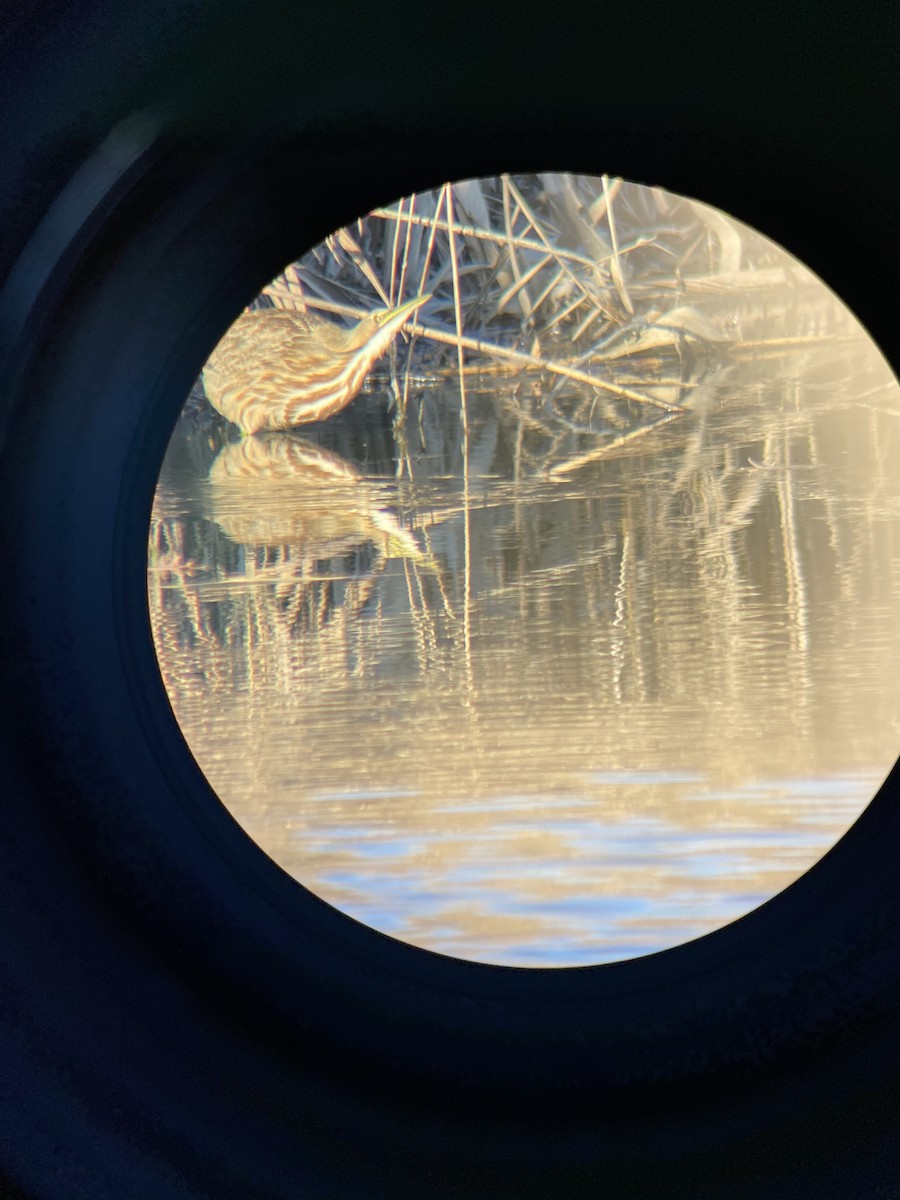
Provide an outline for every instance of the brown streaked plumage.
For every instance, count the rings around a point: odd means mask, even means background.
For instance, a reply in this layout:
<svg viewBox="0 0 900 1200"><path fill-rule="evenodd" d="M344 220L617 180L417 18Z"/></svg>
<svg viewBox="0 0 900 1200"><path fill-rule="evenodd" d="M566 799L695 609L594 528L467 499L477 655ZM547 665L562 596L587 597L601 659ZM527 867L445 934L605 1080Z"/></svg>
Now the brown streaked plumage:
<svg viewBox="0 0 900 1200"><path fill-rule="evenodd" d="M358 394L367 375L407 319L431 297L426 295L410 300L397 307L373 312L349 330L316 315L283 309L265 309L242 314L215 348L203 371L203 384L208 400L218 412L249 435L264 430L282 430L328 418L346 407Z"/></svg>
<svg viewBox="0 0 900 1200"><path fill-rule="evenodd" d="M281 560L287 577L303 563L310 568L316 561L340 557L370 543L382 558L408 558L432 570L433 559L421 550L413 533L399 523L379 480L366 480L350 462L293 432L267 432L224 445L210 469L205 493L206 511L231 541L247 546L290 547L290 553Z"/></svg>

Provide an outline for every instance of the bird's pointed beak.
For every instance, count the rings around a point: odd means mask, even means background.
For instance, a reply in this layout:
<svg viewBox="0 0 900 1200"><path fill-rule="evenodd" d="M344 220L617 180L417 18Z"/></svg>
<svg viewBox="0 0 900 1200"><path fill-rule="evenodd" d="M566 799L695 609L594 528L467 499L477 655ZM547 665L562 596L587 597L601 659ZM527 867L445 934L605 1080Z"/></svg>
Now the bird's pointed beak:
<svg viewBox="0 0 900 1200"><path fill-rule="evenodd" d="M409 300L393 309L386 310L383 328L397 329L414 313L432 298L432 294L429 293Z"/></svg>

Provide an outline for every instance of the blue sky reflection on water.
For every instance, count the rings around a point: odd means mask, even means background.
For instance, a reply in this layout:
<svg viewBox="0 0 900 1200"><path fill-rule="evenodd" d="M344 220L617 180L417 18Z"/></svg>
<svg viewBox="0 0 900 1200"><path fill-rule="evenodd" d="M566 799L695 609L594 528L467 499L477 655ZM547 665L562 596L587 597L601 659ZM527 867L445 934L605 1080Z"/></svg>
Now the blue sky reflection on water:
<svg viewBox="0 0 900 1200"><path fill-rule="evenodd" d="M833 337L808 338L796 322L815 309L808 277L794 274L788 291L761 306L782 324L748 326L726 361L695 365L647 298L617 367L630 389L648 387L631 350L642 343L679 398L677 419L577 383L502 373L468 383L464 430L458 377L438 372L409 389L403 421L388 404L387 364L341 417L295 433L236 438L196 412L179 423L161 474L151 526L147 589L157 654L175 716L209 783L250 836L303 885L357 920L420 947L485 962L539 966L585 965L647 954L702 935L754 909L807 871L857 819L893 765L900 741L900 614L900 387L848 316ZM705 274L694 271L691 306L719 296ZM447 296L422 309L422 320L437 322ZM753 277L780 270L773 250Z"/></svg>
<svg viewBox="0 0 900 1200"><path fill-rule="evenodd" d="M745 791L762 799L789 794L814 806L815 811L793 813L793 828L680 829L660 818L638 818L607 826L591 815L592 802L582 797L497 797L496 803L444 805L440 812L458 815L489 814L493 827L480 835L475 848L468 833L394 834L377 825L344 829L324 823L314 835L298 831L308 854L333 853L337 846L351 844L343 870L324 873L319 883L341 897L341 907L376 927L401 938L406 928L400 913L415 912L419 920L434 922L446 951L469 942L472 916L461 899L474 894L489 926L492 914L516 922L547 924L570 932L544 949L492 940L488 961L551 965L609 961L653 950L665 930L705 932L696 915L709 903L708 888L729 879L732 891L719 901L717 925L761 905L772 893L764 886L746 887L759 873L758 854L764 854L770 868L781 866L794 877L814 862L822 849L823 801L828 804L827 818L842 830L858 815L860 788L876 790L878 778L855 775L827 780L755 780ZM497 881L497 862L509 832L522 824L556 840L556 854L545 851L520 875ZM639 881L665 866L669 880L668 894L661 898L570 886L581 872L601 874L610 864ZM648 776L666 784L695 785L702 780L697 772L672 773L596 772L595 783L627 780L627 787L646 787ZM461 857L438 884L428 863L433 851L457 847ZM719 798L730 803L745 797L735 789ZM460 908L459 925L447 922L447 911ZM599 927L606 932L600 947L589 932ZM710 793L693 792L691 802L710 801ZM400 799L383 793L377 799Z"/></svg>

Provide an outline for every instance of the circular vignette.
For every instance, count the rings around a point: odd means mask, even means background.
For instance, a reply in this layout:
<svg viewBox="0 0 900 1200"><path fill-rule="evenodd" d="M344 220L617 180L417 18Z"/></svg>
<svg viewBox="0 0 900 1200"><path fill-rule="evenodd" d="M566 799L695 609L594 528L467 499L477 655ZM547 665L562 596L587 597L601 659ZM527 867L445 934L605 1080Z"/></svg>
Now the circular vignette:
<svg viewBox="0 0 900 1200"><path fill-rule="evenodd" d="M500 145L511 167L529 168L564 154L571 169L614 169L684 191L688 164L698 169L692 193L730 209L748 157L694 132L679 167L657 131L635 152L621 109L606 122L616 133L588 142L585 128L541 129L541 109L522 87L522 116L485 133L469 112L456 116L440 146L424 146L413 128L383 140L351 119L316 134L272 129L264 147L175 134L169 117L93 140L24 244L3 296L10 354L4 481L6 561L16 564L4 593L3 690L17 701L4 730L5 777L10 789L4 907L18 916L6 926L4 1051L16 1089L7 1170L35 1195L283 1195L301 1187L317 1195L442 1195L583 1195L605 1184L621 1194L800 1195L816 1170L836 1195L875 1195L873 1180L892 1178L881 1133L896 1114L897 884L883 848L898 822L888 786L827 858L782 895L727 929L666 953L613 966L546 973L462 964L399 945L330 910L278 871L231 821L194 767L168 709L152 650L144 596L145 537L152 491L169 432L198 366L239 307L287 260L353 214L411 188L496 168ZM786 207L757 183L740 215L802 256L811 230L847 229L841 198L798 176ZM823 240L805 259L830 282L854 280L842 296L872 328L865 264Z"/></svg>

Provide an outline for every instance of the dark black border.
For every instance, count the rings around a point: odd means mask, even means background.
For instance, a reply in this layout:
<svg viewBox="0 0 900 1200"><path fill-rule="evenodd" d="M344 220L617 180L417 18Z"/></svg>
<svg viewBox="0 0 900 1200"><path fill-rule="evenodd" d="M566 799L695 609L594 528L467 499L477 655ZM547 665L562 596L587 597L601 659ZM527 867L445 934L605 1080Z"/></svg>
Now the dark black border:
<svg viewBox="0 0 900 1200"><path fill-rule="evenodd" d="M564 4L538 18L517 7L384 9L350 2L321 12L277 6L154 3L130 12L105 3L49 4L22 15L2 46L0 97L14 117L4 134L2 335L3 399L0 667L4 700L0 990L1 1155L10 1179L34 1196L578 1196L895 1196L900 1017L896 786L893 778L833 852L781 896L722 932L645 960L572 971L514 971L447 960L383 938L332 911L275 869L219 806L183 746L158 676L146 619L144 539L156 471L184 394L223 327L282 263L373 205L450 178L533 169L604 170L701 197L757 226L803 258L850 303L896 365L897 172L892 10L838 18L812 6L726 19L694 6L626 14Z"/></svg>

